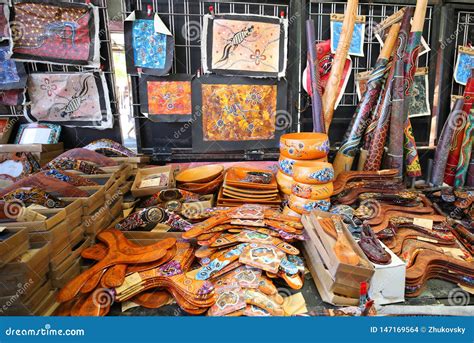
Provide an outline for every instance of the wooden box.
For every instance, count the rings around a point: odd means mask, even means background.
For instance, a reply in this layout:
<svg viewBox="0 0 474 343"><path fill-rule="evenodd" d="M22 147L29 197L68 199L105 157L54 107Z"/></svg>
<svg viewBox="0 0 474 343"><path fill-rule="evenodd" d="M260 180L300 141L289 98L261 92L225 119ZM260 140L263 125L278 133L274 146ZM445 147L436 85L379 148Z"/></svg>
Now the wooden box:
<svg viewBox="0 0 474 343"><path fill-rule="evenodd" d="M17 316L25 316L39 314L37 310L43 302L48 295L52 288L51 282L47 280L30 291L28 293L28 289L25 291L19 289L18 296L12 297L13 296L0 297L0 315Z"/></svg>
<svg viewBox="0 0 474 343"><path fill-rule="evenodd" d="M29 247L28 233L28 229L24 227L18 227L19 223L17 223L16 227L0 228L1 231L7 232L8 229L9 236L5 239L0 241L0 266L10 262L27 251Z"/></svg>
<svg viewBox="0 0 474 343"><path fill-rule="evenodd" d="M40 243L41 242L51 242L51 249L50 254L51 258L60 253L69 243L69 235L68 222L64 221L58 225L47 231L33 231L29 233L30 242Z"/></svg>
<svg viewBox="0 0 474 343"><path fill-rule="evenodd" d="M60 289L64 287L67 283L75 277L80 274L81 269L80 268L80 259L76 259L72 265L62 274L61 275L56 277L52 277L51 280L53 287L56 288Z"/></svg>
<svg viewBox="0 0 474 343"><path fill-rule="evenodd" d="M313 246L317 251L333 280L339 285L345 285L344 289L357 289L357 295L361 282L365 282L369 281L375 271L373 266L355 241L347 228L343 225L343 232L352 249L360 257L360 263L356 266L341 263L334 252L333 247L336 241L325 232L318 222L318 218L327 218L333 215L329 213L315 210L308 215L302 216L302 222Z"/></svg>
<svg viewBox="0 0 474 343"><path fill-rule="evenodd" d="M158 192L163 189L174 188L175 184L173 172L174 168L170 165L165 166L138 169L135 179L132 185L131 191L134 197L142 197L152 195ZM164 173L168 179L167 185L163 186L146 187L140 188L142 181L147 177L154 175L162 174Z"/></svg>

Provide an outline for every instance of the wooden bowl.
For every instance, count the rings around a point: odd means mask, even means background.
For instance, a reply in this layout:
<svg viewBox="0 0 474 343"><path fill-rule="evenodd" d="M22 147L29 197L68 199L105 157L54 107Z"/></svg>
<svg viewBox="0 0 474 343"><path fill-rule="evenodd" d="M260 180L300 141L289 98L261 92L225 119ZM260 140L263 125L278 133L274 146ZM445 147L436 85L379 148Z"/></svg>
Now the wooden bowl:
<svg viewBox="0 0 474 343"><path fill-rule="evenodd" d="M213 193L220 187L222 183L224 178L224 174L222 174L215 179L207 183L182 183L177 185L178 188L198 194L209 194Z"/></svg>
<svg viewBox="0 0 474 343"><path fill-rule="evenodd" d="M333 183L331 182L324 184L319 184L315 185L300 183L295 181L292 185L292 194L297 196L301 198L316 200L323 200L331 197L333 192Z"/></svg>
<svg viewBox="0 0 474 343"><path fill-rule="evenodd" d="M280 151L282 155L293 159L312 160L322 158L328 155L330 145L328 135L321 133L303 132L301 133L293 133L282 135L280 139Z"/></svg>
<svg viewBox="0 0 474 343"><path fill-rule="evenodd" d="M186 169L181 172L177 174L175 178L177 182L186 183L206 183L211 181L215 179L220 175L221 175L224 169L223 165L219 165L213 164L215 165L206 165L194 168Z"/></svg>
<svg viewBox="0 0 474 343"><path fill-rule="evenodd" d="M292 194L289 199L289 207L294 211L299 214L303 214L308 213L315 209L318 209L324 211L329 211L331 204L329 199L316 200L306 199L297 196Z"/></svg>
<svg viewBox="0 0 474 343"><path fill-rule="evenodd" d="M334 170L332 164L325 162L318 162L318 163L311 161L299 161L294 164L293 169L293 179L297 182L308 184L322 184L331 182L335 179Z"/></svg>
<svg viewBox="0 0 474 343"><path fill-rule="evenodd" d="M282 155L281 154L278 162L278 166L281 171L285 174L289 176L293 176L293 167L295 163L299 161L303 161L304 160L297 160L286 157ZM313 160L305 160L308 164L309 166L312 162L315 166L319 165L319 162L327 162L327 156L324 157L319 159Z"/></svg>
<svg viewBox="0 0 474 343"><path fill-rule="evenodd" d="M289 195L291 194L292 185L294 181L292 177L285 174L281 171L279 169L276 175L276 180L278 184L278 187L282 193Z"/></svg>

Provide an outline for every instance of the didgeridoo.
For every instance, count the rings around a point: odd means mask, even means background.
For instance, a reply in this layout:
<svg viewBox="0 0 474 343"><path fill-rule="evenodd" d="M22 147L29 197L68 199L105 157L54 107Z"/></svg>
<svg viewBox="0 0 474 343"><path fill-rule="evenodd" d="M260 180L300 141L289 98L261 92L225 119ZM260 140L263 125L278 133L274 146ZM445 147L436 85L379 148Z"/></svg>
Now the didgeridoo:
<svg viewBox="0 0 474 343"><path fill-rule="evenodd" d="M394 24L390 29L382 49L377 60L374 68L371 72L367 84L367 89L357 107L351 122L346 132L341 146L334 160L333 165L336 177L342 171L351 170L353 161L356 153L359 148L362 136L370 122L371 113L377 102L384 80L384 76L387 69L387 66L395 44L400 26L399 24Z"/></svg>
<svg viewBox="0 0 474 343"><path fill-rule="evenodd" d="M357 14L358 0L348 0L341 32L340 38L326 87L325 91L322 97L322 105L325 123L325 128L328 134L330 126L334 113L334 109L338 96L340 81L343 76L343 72L352 39L353 32Z"/></svg>
<svg viewBox="0 0 474 343"><path fill-rule="evenodd" d="M408 101L404 101L404 109L403 113L405 122L404 131L405 129L405 142L404 146L405 150L406 170L408 177L414 177L421 176L421 166L420 166L418 154L409 116L409 103L408 99L411 95L411 91L418 62L418 57L426 13L427 4L428 0L417 0L415 11L407 46L405 53L405 97Z"/></svg>
<svg viewBox="0 0 474 343"><path fill-rule="evenodd" d="M319 63L315 47L315 40L314 21L310 19L306 21L307 44L309 64L310 75L311 83L311 91L313 123L313 132L326 133L325 127L324 118L322 111L321 89L319 83L319 71L318 69Z"/></svg>
<svg viewBox="0 0 474 343"><path fill-rule="evenodd" d="M392 100L392 106L390 120L390 124L389 145L387 157L387 165L391 169L398 169L398 175L401 176L403 172L403 161L404 123L404 117L403 113L404 107L404 93L403 89L404 77L404 61L403 59L408 40L408 36L411 26L410 21L414 11L413 7L410 7L405 10L402 21L402 25L398 37L398 43L396 51L394 66L395 70L393 85Z"/></svg>

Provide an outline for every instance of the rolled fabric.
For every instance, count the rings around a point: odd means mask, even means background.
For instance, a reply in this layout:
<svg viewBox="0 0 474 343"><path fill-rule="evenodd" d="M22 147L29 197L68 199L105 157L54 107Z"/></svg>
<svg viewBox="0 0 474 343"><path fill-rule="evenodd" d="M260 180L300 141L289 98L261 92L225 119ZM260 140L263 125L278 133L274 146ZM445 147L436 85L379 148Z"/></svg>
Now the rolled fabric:
<svg viewBox="0 0 474 343"><path fill-rule="evenodd" d="M352 120L347 130L340 148L333 163L336 176L342 171L351 170L353 161L356 153L360 145L361 139L370 121L372 111L375 106L384 82L384 76L387 69L387 66L395 44L400 26L399 24L395 24L391 27L382 50L378 58L374 68L371 72L367 85L367 89L357 107Z"/></svg>
<svg viewBox="0 0 474 343"><path fill-rule="evenodd" d="M319 72L317 68L319 64L315 47L315 40L314 22L311 18L306 21L307 44L309 64L311 83L312 114L313 116L313 132L326 133L325 128L324 117L322 112L322 108L321 91L319 84Z"/></svg>
<svg viewBox="0 0 474 343"><path fill-rule="evenodd" d="M404 107L404 93L403 89L404 79L404 52L407 46L408 36L411 26L410 21L414 11L412 7L407 7L404 13L400 30L398 36L398 42L395 56L394 57L394 66L395 70L394 74L392 98L392 105L390 117L390 126L389 141L386 167L390 169L397 169L400 177L403 173L403 165L404 117L403 113Z"/></svg>
<svg viewBox="0 0 474 343"><path fill-rule="evenodd" d="M473 78L474 70L468 80L466 86L464 90L464 104L463 109L461 113L464 117L460 117L456 122L460 124L456 128L450 149L446 166L444 177L444 182L451 186L455 183L454 182L461 149L462 141L463 141L465 125L467 121L467 116L471 109L473 105L474 99L474 76Z"/></svg>
<svg viewBox="0 0 474 343"><path fill-rule="evenodd" d="M436 186L441 186L443 183L444 174L446 167L449 152L454 135L456 130L457 122L462 116L462 111L464 103L464 99L458 99L455 104L445 123L441 133L439 139L436 149L435 154L431 176L430 183Z"/></svg>
<svg viewBox="0 0 474 343"><path fill-rule="evenodd" d="M471 109L466 126L463 141L461 146L460 157L458 163L454 184L455 187L463 187L465 182L466 176L468 170L471 157L473 139L474 127L474 110Z"/></svg>

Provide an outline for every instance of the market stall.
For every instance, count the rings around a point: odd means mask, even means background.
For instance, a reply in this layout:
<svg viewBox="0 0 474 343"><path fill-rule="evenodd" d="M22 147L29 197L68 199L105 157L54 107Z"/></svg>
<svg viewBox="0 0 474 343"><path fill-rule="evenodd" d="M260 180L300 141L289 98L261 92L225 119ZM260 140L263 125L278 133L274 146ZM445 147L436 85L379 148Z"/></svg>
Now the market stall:
<svg viewBox="0 0 474 343"><path fill-rule="evenodd" d="M390 3L291 1L123 1L123 32L138 150L132 151L120 142L105 1L20 1L2 4L4 37L2 105L6 106L0 159L0 314L8 315L103 316L151 315L286 316L471 315L474 271L472 214L474 178L473 131L474 51L469 42L474 38L471 22L474 9L424 0ZM455 37L433 24L444 19ZM446 56L456 61L448 66Z"/></svg>

